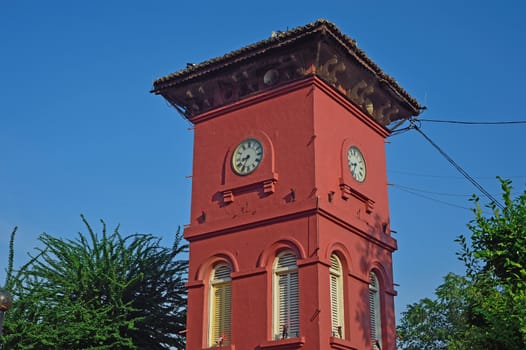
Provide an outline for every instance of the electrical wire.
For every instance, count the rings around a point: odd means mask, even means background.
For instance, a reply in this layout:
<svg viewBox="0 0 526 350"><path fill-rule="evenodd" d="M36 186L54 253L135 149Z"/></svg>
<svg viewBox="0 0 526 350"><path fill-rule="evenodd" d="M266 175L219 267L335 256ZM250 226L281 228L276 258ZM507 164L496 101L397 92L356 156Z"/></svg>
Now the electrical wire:
<svg viewBox="0 0 526 350"><path fill-rule="evenodd" d="M404 133L412 129L410 126L408 127L406 127L392 131L390 135L388 136L394 136L399 134Z"/></svg>
<svg viewBox="0 0 526 350"><path fill-rule="evenodd" d="M400 174L412 176L426 178L430 178L449 179L453 179L457 180L460 179L464 180L464 177L456 176L441 175L429 174L425 174L409 172L399 171L390 170L389 172L391 173L395 173Z"/></svg>
<svg viewBox="0 0 526 350"><path fill-rule="evenodd" d="M446 175L426 174L419 173L400 171L394 170L390 170L389 173L408 175L410 176L428 178L435 178L452 179L456 179L456 180L460 179L464 180L465 178L462 176L450 176ZM501 178L508 179L521 179L526 178L526 176L520 175L515 175L511 176L500 176ZM480 180L494 180L498 177L490 177L486 176L480 177L476 176L475 179Z"/></svg>
<svg viewBox="0 0 526 350"><path fill-rule="evenodd" d="M492 202L497 206L502 209L505 207L487 191L472 177L458 164L422 131L419 126L412 122L411 124L415 130L421 134L445 159L462 175L469 181L483 194Z"/></svg>
<svg viewBox="0 0 526 350"><path fill-rule="evenodd" d="M450 193L438 192L420 189L407 186L393 183L389 183L388 185L402 189L410 191L425 193L443 196L457 197L461 197L468 198L472 196L471 194L460 194Z"/></svg>
<svg viewBox="0 0 526 350"><path fill-rule="evenodd" d="M475 125L499 125L520 124L526 124L526 121L472 121L467 121L447 120L425 119L418 119L419 121L424 122L445 123L454 124Z"/></svg>
<svg viewBox="0 0 526 350"><path fill-rule="evenodd" d="M453 207L454 207L470 211L473 209L448 202L434 198L409 190L396 186L397 189L404 192L423 198L439 203Z"/></svg>

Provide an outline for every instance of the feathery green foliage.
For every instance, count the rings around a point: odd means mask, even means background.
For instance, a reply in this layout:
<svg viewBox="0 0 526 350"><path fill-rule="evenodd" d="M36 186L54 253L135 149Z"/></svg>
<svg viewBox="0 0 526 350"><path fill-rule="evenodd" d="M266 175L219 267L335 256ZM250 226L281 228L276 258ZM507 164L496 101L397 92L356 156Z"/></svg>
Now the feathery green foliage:
<svg viewBox="0 0 526 350"><path fill-rule="evenodd" d="M6 273L6 278L4 284L4 288L2 289L6 289L9 290L11 286L10 281L13 272L14 254L14 242L16 234L18 227L15 226L10 236L9 246L9 250L8 263Z"/></svg>
<svg viewBox="0 0 526 350"><path fill-rule="evenodd" d="M5 349L157 349L184 348L184 340L178 332L185 328L186 291L184 286L187 270L187 260L181 256L187 251L187 245L182 243L182 234L177 233L172 247L167 248L160 245L160 239L148 234L135 234L123 237L119 232L119 226L110 235L102 220L102 235L97 234L82 215L83 221L87 229L87 235L80 233L75 240L64 240L44 233L38 238L43 246L31 260L18 271L16 276L8 277L16 301L12 310L6 317L4 339Z"/></svg>

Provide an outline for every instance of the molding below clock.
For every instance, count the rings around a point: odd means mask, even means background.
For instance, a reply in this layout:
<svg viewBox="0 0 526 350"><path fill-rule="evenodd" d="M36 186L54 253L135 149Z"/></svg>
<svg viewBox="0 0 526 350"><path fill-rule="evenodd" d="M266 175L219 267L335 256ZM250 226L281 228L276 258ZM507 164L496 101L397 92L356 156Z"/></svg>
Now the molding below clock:
<svg viewBox="0 0 526 350"><path fill-rule="evenodd" d="M256 191L262 187L264 194L270 194L275 192L275 185L278 180L278 173L273 172L271 177L267 178L268 177L259 178L248 183L232 187L229 187L221 189L222 198L224 203L227 204L234 202L236 193L243 192Z"/></svg>
<svg viewBox="0 0 526 350"><path fill-rule="evenodd" d="M340 178L340 187L342 199L347 200L352 197L362 202L365 206L365 212L370 215L374 209L375 201L371 199L367 196L353 188L353 187L346 183L344 179Z"/></svg>

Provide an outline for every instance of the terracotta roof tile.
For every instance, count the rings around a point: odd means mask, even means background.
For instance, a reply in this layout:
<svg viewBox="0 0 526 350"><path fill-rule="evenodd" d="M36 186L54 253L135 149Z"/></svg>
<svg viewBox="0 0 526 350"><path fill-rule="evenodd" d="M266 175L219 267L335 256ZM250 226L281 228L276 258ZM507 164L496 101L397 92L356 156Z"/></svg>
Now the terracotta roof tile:
<svg viewBox="0 0 526 350"><path fill-rule="evenodd" d="M302 37L317 31L324 30L331 34L358 61L365 68L369 70L378 77L379 80L386 83L398 94L405 99L416 110L421 110L422 106L408 93L389 75L382 71L378 65L364 53L365 52L356 45L356 41L344 34L332 23L324 19L320 19L312 23L283 32L279 32L269 38L228 53L222 56L211 59L198 64L192 65L184 69L160 78L154 81L154 88L151 92L158 92L164 88L190 80L217 70L222 69L264 52L270 48L279 47L291 41L295 41Z"/></svg>

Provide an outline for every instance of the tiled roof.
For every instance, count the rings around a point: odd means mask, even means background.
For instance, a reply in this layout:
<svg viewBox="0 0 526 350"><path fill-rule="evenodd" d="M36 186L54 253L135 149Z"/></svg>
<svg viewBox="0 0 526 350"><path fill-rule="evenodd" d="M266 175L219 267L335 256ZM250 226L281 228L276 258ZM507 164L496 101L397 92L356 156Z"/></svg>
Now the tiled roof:
<svg viewBox="0 0 526 350"><path fill-rule="evenodd" d="M195 65L191 65L184 69L160 78L154 81L154 87L152 92L158 93L163 89L192 80L209 73L226 68L232 65L237 64L267 51L270 49L280 47L300 39L310 34L321 31L333 36L345 50L359 62L362 66L376 76L378 80L387 84L392 91L407 102L417 115L422 108L417 101L398 84L395 79L383 72L377 64L366 55L364 51L359 48L354 40L340 31L334 24L326 20L321 19L315 22L283 32L279 32L269 38L226 54L222 56Z"/></svg>

